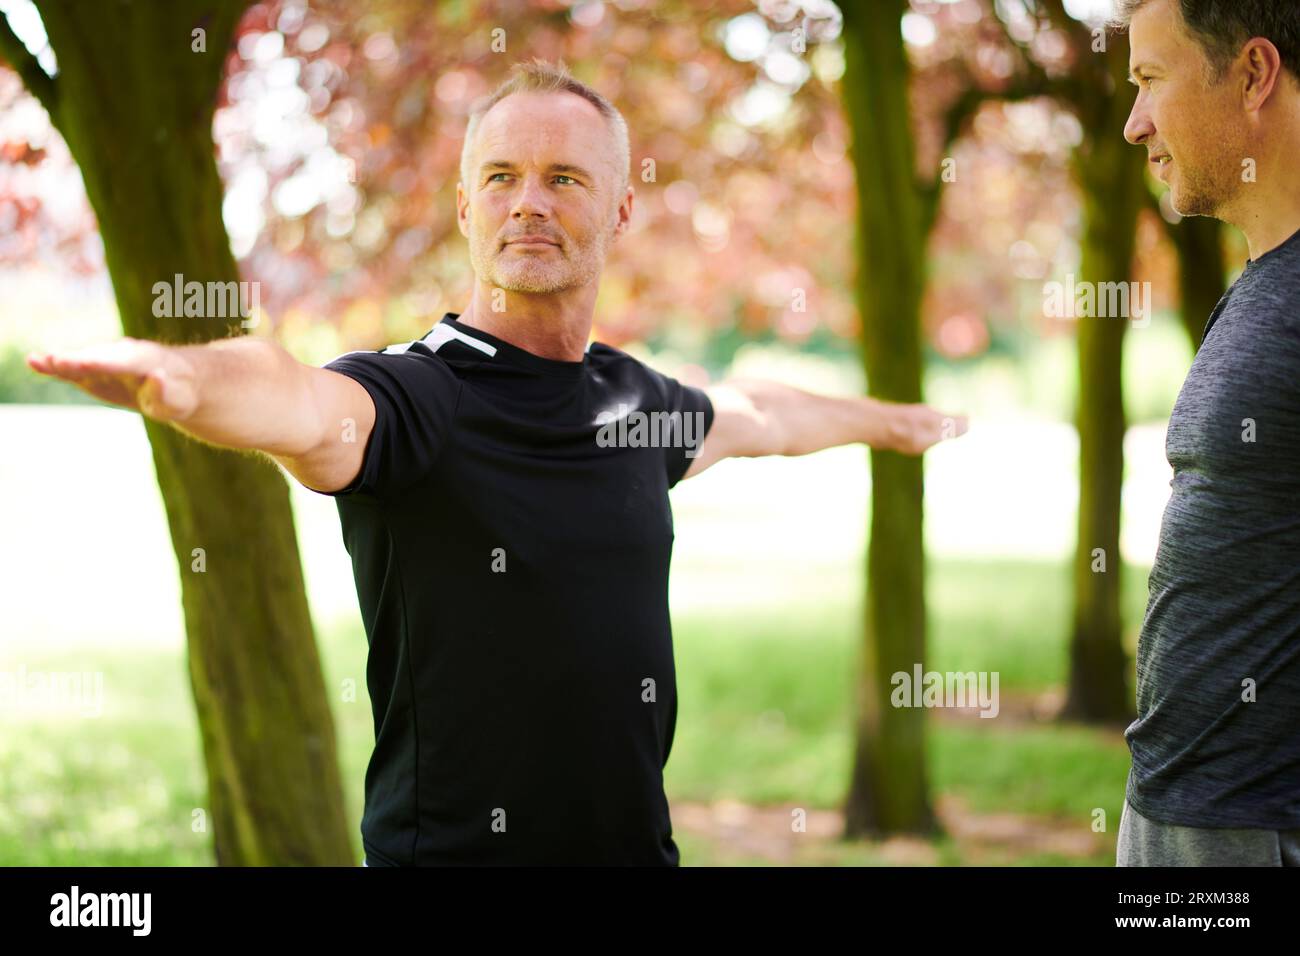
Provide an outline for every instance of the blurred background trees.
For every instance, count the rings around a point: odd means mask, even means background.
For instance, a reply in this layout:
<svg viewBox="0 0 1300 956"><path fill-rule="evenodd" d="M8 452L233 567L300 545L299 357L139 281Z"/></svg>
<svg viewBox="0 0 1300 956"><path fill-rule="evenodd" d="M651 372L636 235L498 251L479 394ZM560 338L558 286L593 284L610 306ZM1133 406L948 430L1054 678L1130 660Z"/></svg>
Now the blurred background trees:
<svg viewBox="0 0 1300 956"><path fill-rule="evenodd" d="M920 402L922 395L920 308L924 289L926 227L932 222L917 172L909 103L909 70L901 31L880 28L876 18L901 21L907 3L893 0L872 11L846 4L844 96L857 189L855 291L861 322L862 351L869 390L874 397L893 402ZM853 775L846 806L846 834L905 832L930 833L935 827L926 781L923 710L890 706L893 673L910 673L914 662L925 659L925 605L921 459L895 453L871 452L871 521L865 583L863 659L866 665L858 695L859 725Z"/></svg>
<svg viewBox="0 0 1300 956"><path fill-rule="evenodd" d="M353 860L338 770L334 730L315 643L285 480L268 461L213 448L144 418L182 581L190 676L204 745L216 859L227 865L345 865ZM223 188L213 155L212 116L244 0L204 0L192 4L144 3L95 8L69 0L42 0L37 10L49 43L32 53L6 25L0 29L0 48L41 103L77 164L98 228L125 335L186 344L241 334L242 315L214 318L158 317L153 286L180 274L186 282L239 282L239 273L222 219Z"/></svg>

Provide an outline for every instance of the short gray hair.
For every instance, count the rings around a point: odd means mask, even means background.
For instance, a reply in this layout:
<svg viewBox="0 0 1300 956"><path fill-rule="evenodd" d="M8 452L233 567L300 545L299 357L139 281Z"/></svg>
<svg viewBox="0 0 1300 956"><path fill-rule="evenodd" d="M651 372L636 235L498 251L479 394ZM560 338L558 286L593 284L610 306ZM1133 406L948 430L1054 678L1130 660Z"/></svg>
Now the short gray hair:
<svg viewBox="0 0 1300 956"><path fill-rule="evenodd" d="M460 169L461 180L468 192L472 182L469 166L471 152L477 130L483 117L496 103L510 95L523 92L552 93L566 92L580 96L593 104L605 119L614 134L616 153L616 174L620 174L621 182L616 182L617 194L621 199L629 184L630 170L630 152L628 126L621 113L602 94L571 76L562 59L554 65L536 57L533 61L517 63L513 68L511 76L491 93L477 101L471 108L461 154Z"/></svg>

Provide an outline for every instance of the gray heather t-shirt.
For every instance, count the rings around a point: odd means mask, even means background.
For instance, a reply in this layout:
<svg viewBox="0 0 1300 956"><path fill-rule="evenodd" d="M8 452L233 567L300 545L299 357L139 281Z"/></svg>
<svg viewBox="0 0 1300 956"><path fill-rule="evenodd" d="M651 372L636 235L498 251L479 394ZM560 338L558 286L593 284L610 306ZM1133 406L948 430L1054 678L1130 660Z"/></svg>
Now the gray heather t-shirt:
<svg viewBox="0 0 1300 956"><path fill-rule="evenodd" d="M1299 231L1280 246L1250 262L1214 310L1170 418L1165 449L1174 474L1149 585L1149 601L1137 650L1137 718L1124 732L1133 757L1126 797L1142 816L1182 826L1287 829L1300 827L1300 235Z"/></svg>

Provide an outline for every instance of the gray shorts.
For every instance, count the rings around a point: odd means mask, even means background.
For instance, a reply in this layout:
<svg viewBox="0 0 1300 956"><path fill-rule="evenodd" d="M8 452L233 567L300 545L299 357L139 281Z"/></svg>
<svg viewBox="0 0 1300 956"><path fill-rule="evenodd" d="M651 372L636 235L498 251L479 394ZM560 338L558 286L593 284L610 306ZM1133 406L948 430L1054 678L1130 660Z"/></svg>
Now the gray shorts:
<svg viewBox="0 0 1300 956"><path fill-rule="evenodd" d="M1125 800L1119 827L1116 866L1300 866L1300 829L1287 830L1220 828L1204 828L1164 824L1142 816Z"/></svg>

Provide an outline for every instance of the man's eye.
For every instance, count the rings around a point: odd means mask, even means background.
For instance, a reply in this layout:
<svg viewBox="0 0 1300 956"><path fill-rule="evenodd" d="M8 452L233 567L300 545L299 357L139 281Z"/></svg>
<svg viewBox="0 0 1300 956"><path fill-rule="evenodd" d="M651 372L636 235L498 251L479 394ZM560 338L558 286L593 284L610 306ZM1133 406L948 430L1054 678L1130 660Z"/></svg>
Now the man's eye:
<svg viewBox="0 0 1300 956"><path fill-rule="evenodd" d="M506 176L511 174L503 173L497 173L489 176L487 181L491 182L499 176ZM560 175L554 178L567 180L572 183L576 183L577 181L571 177L564 175Z"/></svg>

